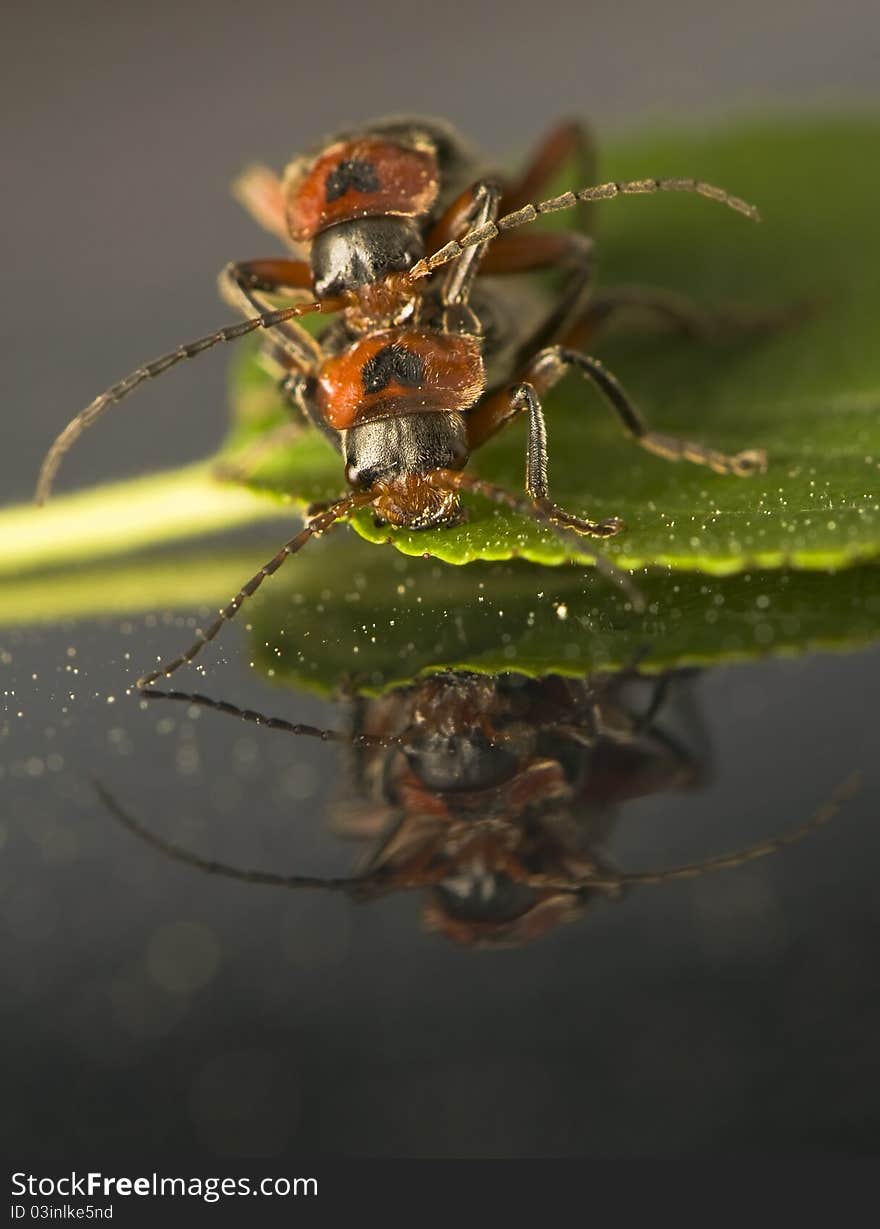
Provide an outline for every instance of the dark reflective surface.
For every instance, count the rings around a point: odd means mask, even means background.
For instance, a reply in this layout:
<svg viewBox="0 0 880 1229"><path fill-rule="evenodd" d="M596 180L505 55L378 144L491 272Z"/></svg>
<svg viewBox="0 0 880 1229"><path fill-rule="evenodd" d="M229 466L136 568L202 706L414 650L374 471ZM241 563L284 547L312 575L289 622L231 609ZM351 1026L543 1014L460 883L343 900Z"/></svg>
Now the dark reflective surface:
<svg viewBox="0 0 880 1229"><path fill-rule="evenodd" d="M149 830L209 860L291 874L346 876L364 865L365 853L393 873L407 858L377 853L374 806L395 791L375 783L378 748L363 756L359 789L348 751L161 700L143 705L123 692L147 650L171 650L186 628L128 623L1 635L10 687L2 747L6 811L0 896L10 991L1 999L6 1046L15 1055L3 1108L5 1138L35 1152L153 1147L245 1157L303 1150L339 1155L489 1155L871 1149L878 1135L877 1082L871 1057L880 1014L875 879L878 862L876 736L868 699L878 680L878 650L730 667L677 679L641 735L641 763L611 775L600 807L565 799L576 839L550 865L629 872L675 866L758 842L806 819L857 766L865 770L864 785L831 825L785 852L723 874L617 892L594 892L574 925L548 925L540 941L493 952L446 942L422 929L425 911L438 908L436 890L384 891L368 903L337 892L291 892L204 874L145 847L111 817L89 781L94 776ZM240 629L201 689L298 721L341 726L340 707L267 685L246 668ZM543 761L557 764L569 789L597 743L543 732L534 748ZM604 696L606 715L619 732L650 709L652 684ZM413 697L370 702L364 721L411 726ZM540 711L550 684L529 684L516 701L520 728ZM414 757L424 776L444 776L427 739ZM572 726L589 723L584 693L569 681ZM489 738L511 724L491 692ZM524 902L509 898L508 925ZM495 789L509 765L494 763Z"/></svg>
<svg viewBox="0 0 880 1229"><path fill-rule="evenodd" d="M364 902L398 891L424 890L423 925L466 947L518 946L580 917L597 894L620 898L627 887L694 877L776 852L773 844L755 846L725 858L633 875L617 870L604 853L621 803L668 790L694 788L707 778L712 757L702 720L692 701L693 670L642 678L635 667L615 674L580 678L444 671L419 678L374 697L349 689L345 731L330 731L247 710L193 692L148 690L150 700L189 704L191 714L205 709L292 737L332 738L345 748L343 781L327 812L331 831L365 845L352 876L323 877L244 868L207 859L156 834L101 785L98 792L109 813L149 847L207 874L296 891L345 891Z"/></svg>
<svg viewBox="0 0 880 1229"><path fill-rule="evenodd" d="M209 1154L214 1156L706 1154L876 1151L880 1132L876 1039L880 1029L877 720L880 651L768 661L703 672L686 689L703 721L713 772L694 788L647 792L620 805L603 838L603 857L624 870L672 866L759 841L805 819L857 766L865 783L831 826L785 852L729 873L598 897L577 921L513 949L474 952L421 929L426 891L391 892L365 904L338 893L294 893L208 876L145 847L114 821L90 784L94 776L153 833L227 863L318 875L350 875L370 842L345 843L327 827L351 781L344 751L160 703L144 709L124 691L139 669L186 646L191 632L180 615L0 633L0 925L3 943L1 1148L5 1155ZM276 166L335 126L381 112L421 110L450 117L488 150L520 152L560 113L590 116L600 133L664 113L703 117L754 103L815 104L818 96L876 99L876 5L865 0L828 4L708 6L683 0L633 6L562 3L500 22L494 6L471 6L467 28L407 4L349 5L342 17L279 2L254 12L219 0L208 22L199 6L52 5L20 7L11 19L2 122L16 176L5 201L7 383L0 462L3 501L26 498L51 433L112 377L221 319L213 276L230 258L255 254L255 230L226 192L231 173L255 157ZM118 415L70 460L70 486L203 456L223 434L225 368L207 360L174 376L136 412ZM217 696L319 725L342 722L337 705L274 688L250 671L243 630L231 628L200 687ZM248 547L259 562L277 542L257 537ZM764 620L738 632L747 652Z"/></svg>

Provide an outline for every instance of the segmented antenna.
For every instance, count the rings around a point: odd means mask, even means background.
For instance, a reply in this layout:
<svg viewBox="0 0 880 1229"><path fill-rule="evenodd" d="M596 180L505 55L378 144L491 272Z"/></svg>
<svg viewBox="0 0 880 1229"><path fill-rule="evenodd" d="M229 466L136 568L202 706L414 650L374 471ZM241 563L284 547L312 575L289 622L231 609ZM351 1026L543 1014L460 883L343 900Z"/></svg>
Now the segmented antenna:
<svg viewBox="0 0 880 1229"><path fill-rule="evenodd" d="M138 689L142 698L171 700L210 709L266 729L276 730L297 736L309 737L325 742L334 742L352 746L364 746L386 748L408 746L411 741L406 737L363 734L352 735L345 732L303 723L295 723L286 719L267 715L253 709L243 709L227 701L214 699L201 693L176 690L164 690L145 686Z"/></svg>
<svg viewBox="0 0 880 1229"><path fill-rule="evenodd" d="M174 350L140 367L102 393L87 407L73 418L53 442L43 461L38 479L35 496L37 503L42 505L49 498L59 468L64 457L79 437L111 406L120 402L144 382L162 374L180 362L194 357L220 344L236 340L259 329L269 329L295 318L314 313L328 313L340 310L347 302L347 298L337 298L300 304L266 313L223 328L192 342L179 346Z"/></svg>
<svg viewBox="0 0 880 1229"><path fill-rule="evenodd" d="M675 879L694 878L703 873L735 868L747 862L773 853L802 839L833 818L843 803L855 793L860 784L861 774L857 772L840 785L826 804L806 823L776 838L758 843L739 852L676 868L663 872L594 877L574 885L571 880L557 880L549 876L532 875L518 881L536 888L549 888L567 892L578 892L589 889L615 891L624 886L657 884ZM93 780L92 784L104 806L127 830L150 846L173 859L208 873L268 886L333 890L351 890L372 885L380 877L375 870L358 876L330 878L282 874L259 870L246 870L200 856L157 835L131 816L99 781ZM393 886L402 889L417 889L439 881L448 871L441 867L430 873L415 874L411 877L395 881Z"/></svg>
<svg viewBox="0 0 880 1229"><path fill-rule="evenodd" d="M204 872L247 882L279 887L334 890L346 890L369 884L374 876L354 876L330 878L313 876L285 875L269 871L242 869L211 859L204 858L156 834L142 824L126 811L105 786L94 778L92 784L103 805L122 826L149 846L177 861L181 862Z"/></svg>
<svg viewBox="0 0 880 1229"><path fill-rule="evenodd" d="M740 850L662 871L628 873L612 876L586 878L580 885L574 885L570 879L561 881L541 876L530 877L528 883L533 886L552 887L565 891L597 889L613 891L626 886L642 886L655 885L671 881L697 878L703 874L734 869L748 862L769 856L804 839L833 819L842 805L856 793L861 783L861 773L856 771L836 788L829 799L805 822L784 832L778 836L759 842Z"/></svg>
<svg viewBox="0 0 880 1229"><path fill-rule="evenodd" d="M417 262L408 273L409 279L414 280L427 276L438 268L458 258L467 249L492 240L507 232L534 222L541 216L570 209L578 204L606 200L621 196L654 194L662 192L674 192L696 194L726 206L753 221L760 221L760 214L756 207L717 186L691 178L649 178L629 181L614 181L565 193L541 202L527 205L494 221L489 221L473 229L458 239L453 239L435 253Z"/></svg>
<svg viewBox="0 0 880 1229"><path fill-rule="evenodd" d="M207 629L198 631L196 639L184 653L138 679L137 689L144 689L161 678L169 676L194 659L208 643L214 639L225 624L233 619L244 602L258 590L266 578L274 574L290 556L297 553L313 537L329 531L340 518L344 518L355 509L375 502L376 496L369 492L357 492L343 496L315 517L297 534L286 543L238 592L225 607L220 610L217 617Z"/></svg>

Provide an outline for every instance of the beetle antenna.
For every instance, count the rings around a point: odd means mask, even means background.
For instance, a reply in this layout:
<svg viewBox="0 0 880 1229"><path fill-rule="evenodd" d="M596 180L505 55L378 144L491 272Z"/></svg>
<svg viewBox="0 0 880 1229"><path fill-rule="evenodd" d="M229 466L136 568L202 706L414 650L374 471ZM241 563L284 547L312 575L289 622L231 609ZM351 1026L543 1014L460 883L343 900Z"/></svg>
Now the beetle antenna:
<svg viewBox="0 0 880 1229"><path fill-rule="evenodd" d="M330 878L296 875L285 875L269 871L242 869L216 860L204 858L163 838L143 825L125 810L105 786L94 778L92 784L101 802L113 817L127 830L151 847L175 860L205 872L246 882L280 887L337 890L348 890L367 885L374 879L373 875Z"/></svg>
<svg viewBox="0 0 880 1229"><path fill-rule="evenodd" d="M138 690L144 699L160 699L177 701L218 711L264 728L278 730L294 735L314 738L324 742L336 742L348 745L387 748L408 745L410 740L399 737L388 737L367 734L353 735L341 731L299 723L294 723L282 718L265 715L255 710L241 708L227 701L217 700L200 693L193 693L176 690L165 690L144 686Z"/></svg>
<svg viewBox="0 0 880 1229"><path fill-rule="evenodd" d="M566 890L583 890L592 888L611 891L627 886L654 885L670 881L692 879L707 873L735 869L744 864L776 853L801 841L832 820L838 813L842 805L855 795L861 784L861 773L856 771L840 784L825 803L805 822L784 832L778 836L756 843L741 850L661 871L628 873L618 875L585 879L575 887L569 880L567 884L540 876L531 877L528 882L534 886L551 886Z"/></svg>
<svg viewBox="0 0 880 1229"><path fill-rule="evenodd" d="M447 873L441 869L432 872L424 871L410 875L402 874L390 882L379 867L356 876L326 877L299 875L286 875L275 872L240 868L217 860L205 858L154 833L127 811L101 782L93 778L92 784L101 802L114 819L130 833L152 848L174 860L206 873L259 885L294 889L298 888L353 892L379 884L391 890L412 890L428 886Z"/></svg>
<svg viewBox="0 0 880 1229"><path fill-rule="evenodd" d="M59 468L64 457L79 437L111 406L121 401L143 383L160 375L183 360L190 359L222 343L234 341L259 329L270 329L291 319L314 313L328 313L340 310L347 302L344 296L320 301L297 304L290 307L261 314L234 325L227 326L192 342L181 345L174 350L138 368L103 392L71 420L50 446L41 466L35 493L36 502L43 505L49 497Z"/></svg>
<svg viewBox="0 0 880 1229"><path fill-rule="evenodd" d="M648 178L628 181L613 181L564 193L556 197L533 204L529 204L494 221L489 221L469 231L459 239L453 239L435 253L417 262L407 274L411 280L423 278L438 268L456 259L467 249L493 240L504 233L535 222L539 217L573 208L578 204L611 199L620 196L656 194L662 192L674 192L695 194L726 206L753 221L760 221L760 214L756 207L719 187L693 178Z"/></svg>
<svg viewBox="0 0 880 1229"><path fill-rule="evenodd" d="M530 875L519 881L536 888L575 892L593 889L614 892L627 885L652 885L676 879L693 879L704 873L735 868L798 842L831 820L844 802L853 796L861 783L861 774L857 771L839 786L828 801L805 823L780 835L737 852L674 868L666 871L591 877L576 885L570 880L559 881L550 876ZM376 872L355 876L330 878L279 874L275 872L242 869L214 860L204 858L159 836L144 826L122 807L112 794L97 779L91 781L100 800L112 816L131 833L153 848L171 858L202 871L242 881L276 887L336 890L351 890L369 886L377 880ZM397 887L414 888L427 885L435 876L423 875L398 882Z"/></svg>
<svg viewBox="0 0 880 1229"><path fill-rule="evenodd" d="M620 877L621 884L655 884L673 880L696 878L703 874L736 868L746 863L771 855L804 839L829 822L838 814L840 807L856 793L861 783L861 772L854 772L836 788L829 799L805 822L784 832L778 836L756 843L741 850L663 871L626 874Z"/></svg>
<svg viewBox="0 0 880 1229"><path fill-rule="evenodd" d="M139 690L144 689L160 678L168 677L196 657L203 647L215 638L225 623L232 620L244 602L257 591L265 579L278 571L288 557L299 552L311 538L327 532L339 521L358 508L375 501L375 496L368 492L354 492L337 500L307 523L302 530L292 538L249 580L220 612L212 624L205 630L199 630L195 641L183 654L140 678L136 685Z"/></svg>

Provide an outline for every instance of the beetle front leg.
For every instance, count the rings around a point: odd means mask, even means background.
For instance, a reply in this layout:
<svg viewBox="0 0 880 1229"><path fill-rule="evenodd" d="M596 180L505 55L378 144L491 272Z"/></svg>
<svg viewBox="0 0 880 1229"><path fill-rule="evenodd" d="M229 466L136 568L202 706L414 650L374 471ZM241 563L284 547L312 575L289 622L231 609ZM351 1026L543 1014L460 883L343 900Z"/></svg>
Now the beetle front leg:
<svg viewBox="0 0 880 1229"><path fill-rule="evenodd" d="M294 416L293 420L280 424L252 443L237 458L220 460L214 467L214 475L221 481L248 482L266 459L281 447L289 446L301 435L303 428L302 388L309 375L320 363L323 357L320 344L294 320L274 328L271 337L265 340L259 352L259 360L264 368L277 378L286 407ZM311 286L310 268L301 262L280 258L229 263L220 275L220 290L225 301L248 315L255 311L262 312L271 308L270 295L295 296Z"/></svg>
<svg viewBox="0 0 880 1229"><path fill-rule="evenodd" d="M272 306L269 296L279 295L292 297L311 290L311 274L308 266L302 262L279 258L229 263L219 277L220 292L225 301L242 312L246 316L270 310ZM320 346L307 330L296 321L291 320L273 329L272 341L283 349L288 362L286 367L308 372L320 364L322 357Z"/></svg>
<svg viewBox="0 0 880 1229"><path fill-rule="evenodd" d="M515 416L525 410L529 419L525 485L527 493L535 509L552 522L586 536L609 537L618 533L625 527L622 519L615 516L598 522L569 513L550 499L548 477L548 450L546 425L542 408L535 388L529 382L513 387L510 396L511 413Z"/></svg>
<svg viewBox="0 0 880 1229"><path fill-rule="evenodd" d="M442 297L444 304L449 306L464 305L468 303L472 287L488 244L480 244L468 249L451 265L444 282ZM473 199L462 220L462 232L495 220L502 194L500 186L490 181L479 181L472 190Z"/></svg>
<svg viewBox="0 0 880 1229"><path fill-rule="evenodd" d="M293 443L302 433L302 417L294 390L321 361L321 348L311 334L293 320L273 329L272 337L265 339L258 355L259 363L277 379L286 405L295 415L295 419L280 424L247 447L239 456L217 461L212 473L221 482L248 483L265 460L280 449ZM311 283L307 265L284 259L267 259L267 261L244 261L228 264L220 275L220 293L227 303L248 315L269 310L272 305L268 296L300 294Z"/></svg>

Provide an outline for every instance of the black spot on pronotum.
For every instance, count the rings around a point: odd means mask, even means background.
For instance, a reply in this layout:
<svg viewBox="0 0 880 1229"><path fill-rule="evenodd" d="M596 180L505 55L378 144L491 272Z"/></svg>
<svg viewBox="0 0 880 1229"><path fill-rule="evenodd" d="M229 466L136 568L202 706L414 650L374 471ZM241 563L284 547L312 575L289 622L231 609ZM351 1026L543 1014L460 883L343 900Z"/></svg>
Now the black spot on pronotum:
<svg viewBox="0 0 880 1229"><path fill-rule="evenodd" d="M362 367L362 383L365 394L382 392L391 382L410 387L420 387L425 381L425 361L418 355L393 342L380 350Z"/></svg>
<svg viewBox="0 0 880 1229"><path fill-rule="evenodd" d="M351 190L361 193L376 193L380 187L379 179L375 168L370 162L355 159L342 161L327 174L325 185L326 202L330 203L344 196Z"/></svg>

